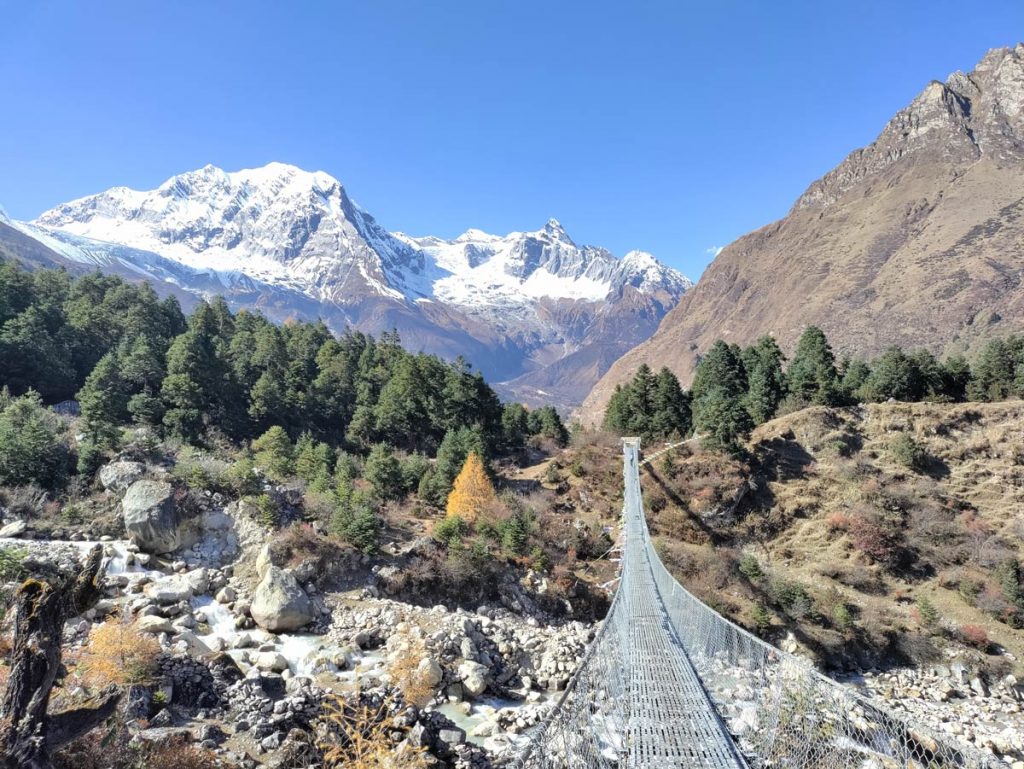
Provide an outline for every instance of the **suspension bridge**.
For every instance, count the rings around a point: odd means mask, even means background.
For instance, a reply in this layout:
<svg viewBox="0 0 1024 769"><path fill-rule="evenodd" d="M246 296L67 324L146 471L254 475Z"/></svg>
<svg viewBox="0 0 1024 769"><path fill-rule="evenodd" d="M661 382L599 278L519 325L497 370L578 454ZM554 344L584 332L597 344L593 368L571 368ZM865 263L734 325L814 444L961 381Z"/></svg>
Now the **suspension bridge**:
<svg viewBox="0 0 1024 769"><path fill-rule="evenodd" d="M996 769L1001 763L992 755L950 743L920 725L909 723L875 702L817 672L806 659L780 651L732 623L690 594L666 571L651 541L643 509L639 472L642 463L639 438L624 438L624 497L621 574L610 610L566 689L546 720L533 732L527 745L508 765L517 769L665 769L684 767L715 769L778 768L791 769Z"/></svg>

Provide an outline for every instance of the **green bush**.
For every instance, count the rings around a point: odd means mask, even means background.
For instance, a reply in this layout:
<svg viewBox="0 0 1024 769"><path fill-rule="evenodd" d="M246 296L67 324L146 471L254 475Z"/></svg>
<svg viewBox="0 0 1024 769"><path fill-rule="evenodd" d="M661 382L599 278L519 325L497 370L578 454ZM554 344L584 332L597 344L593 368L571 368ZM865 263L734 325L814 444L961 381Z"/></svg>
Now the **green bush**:
<svg viewBox="0 0 1024 769"><path fill-rule="evenodd" d="M457 516L448 516L435 525L432 534L433 538L449 546L460 542L465 535L469 533L470 529L469 525L461 518Z"/></svg>
<svg viewBox="0 0 1024 769"><path fill-rule="evenodd" d="M762 579L764 573L756 557L751 554L744 554L740 560L738 567L739 573L751 582L757 582Z"/></svg>
<svg viewBox="0 0 1024 769"><path fill-rule="evenodd" d="M909 433L900 433L890 444L890 451L894 459L905 467L919 473L928 466L929 457L925 449L918 444Z"/></svg>
<svg viewBox="0 0 1024 769"><path fill-rule="evenodd" d="M762 603L758 602L754 607L752 613L753 622L758 634L763 635L770 629L772 622L772 618L770 612Z"/></svg>
<svg viewBox="0 0 1024 769"><path fill-rule="evenodd" d="M273 499L268 494L259 494L261 495L245 497L245 501L252 505L255 509L255 513L254 518L260 523L270 528L277 528L280 524L280 509Z"/></svg>
<svg viewBox="0 0 1024 769"><path fill-rule="evenodd" d="M940 617L938 610L930 600L926 596L922 596L916 600L916 610L920 624L924 627L929 629L933 628L938 624Z"/></svg>
<svg viewBox="0 0 1024 769"><path fill-rule="evenodd" d="M849 630L853 625L853 614L849 606L845 603L839 603L834 607L832 616L836 629L842 632Z"/></svg>
<svg viewBox="0 0 1024 769"><path fill-rule="evenodd" d="M502 547L506 552L516 555L521 555L524 551L529 538L530 530L530 523L522 513L515 513L502 523L500 529L500 536Z"/></svg>
<svg viewBox="0 0 1024 769"><path fill-rule="evenodd" d="M8 582L20 580L27 573L23 565L25 559L28 555L27 551L19 548L9 547L0 548L0 581Z"/></svg>
<svg viewBox="0 0 1024 769"><path fill-rule="evenodd" d="M44 407L38 393L30 391L27 395L12 400L0 414L0 484L13 486L36 483L45 488L54 488L62 485L67 476L70 455L66 446L58 434L60 427L57 417Z"/></svg>

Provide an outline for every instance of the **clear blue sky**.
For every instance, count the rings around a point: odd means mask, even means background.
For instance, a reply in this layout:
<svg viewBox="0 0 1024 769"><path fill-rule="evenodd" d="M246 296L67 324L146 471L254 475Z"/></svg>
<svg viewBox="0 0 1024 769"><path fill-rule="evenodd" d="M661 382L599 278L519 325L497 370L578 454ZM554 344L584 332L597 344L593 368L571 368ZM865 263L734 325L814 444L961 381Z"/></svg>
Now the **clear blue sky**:
<svg viewBox="0 0 1024 769"><path fill-rule="evenodd" d="M637 2L498 0L318 2L61 2L0 0L0 203L16 218L30 218L60 202L118 185L149 189L174 174L210 163L232 170L278 160L331 173L389 229L454 236L471 226L500 233L539 227L553 215L577 241L605 245L618 254L641 247L697 278L715 247L785 214L798 193L852 150L868 142L927 82L973 66L987 49L1024 40L1024 2L918 0Z"/></svg>

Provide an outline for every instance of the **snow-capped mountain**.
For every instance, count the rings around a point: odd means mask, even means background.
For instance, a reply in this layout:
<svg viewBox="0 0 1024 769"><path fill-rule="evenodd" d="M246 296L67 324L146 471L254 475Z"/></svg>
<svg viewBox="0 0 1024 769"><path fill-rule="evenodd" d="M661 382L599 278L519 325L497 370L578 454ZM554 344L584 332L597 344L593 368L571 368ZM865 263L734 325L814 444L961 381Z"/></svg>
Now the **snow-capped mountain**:
<svg viewBox="0 0 1024 769"><path fill-rule="evenodd" d="M28 222L6 222L73 263L152 281L156 287L204 296L223 293L234 306L256 308L276 319L321 317L338 331L347 326L375 333L397 327L406 345L450 357L461 354L519 398L574 407L615 356L646 338L692 283L645 252L632 251L620 260L603 248L577 245L555 219L536 231L497 236L471 229L455 240L390 233L350 199L342 185L330 175L273 162L265 167L228 173L212 165L173 177L153 191L140 191L119 187L61 205ZM585 360L581 370L570 363Z"/></svg>

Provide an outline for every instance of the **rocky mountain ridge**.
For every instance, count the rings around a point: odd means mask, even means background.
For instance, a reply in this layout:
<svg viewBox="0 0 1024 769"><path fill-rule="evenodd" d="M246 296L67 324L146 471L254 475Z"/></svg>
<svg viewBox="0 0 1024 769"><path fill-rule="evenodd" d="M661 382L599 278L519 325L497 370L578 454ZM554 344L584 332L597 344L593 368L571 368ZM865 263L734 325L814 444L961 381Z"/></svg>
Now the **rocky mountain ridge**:
<svg viewBox="0 0 1024 769"><path fill-rule="evenodd" d="M555 219L536 231L497 236L471 229L455 240L391 233L351 200L341 183L324 172L310 172L278 162L263 167L229 173L212 165L173 177L153 191L140 191L119 187L58 206L28 223L8 219L0 225L18 232L21 251L27 250L26 237L43 246L29 262L108 271L151 282L161 291L183 294L187 301L222 293L233 307L257 309L277 320L320 317L337 331L350 327L376 334L396 327L406 346L452 358L462 354L492 381L505 382L504 394L529 402L574 407L613 360L646 337L692 283L640 250L619 259L603 248L577 245Z"/></svg>
<svg viewBox="0 0 1024 769"><path fill-rule="evenodd" d="M873 143L850 154L840 165L809 186L784 219L739 238L720 253L696 285L665 318L656 334L620 359L596 385L581 411L587 421L597 421L615 385L629 377L641 363L669 366L687 383L700 357L718 337L744 345L764 334L773 334L788 353L807 324L822 326L840 355L874 356L893 343L908 349L927 348L938 354L973 353L984 340L1024 329L1024 44L989 51L971 73L955 72L944 82L933 82L891 119Z"/></svg>

